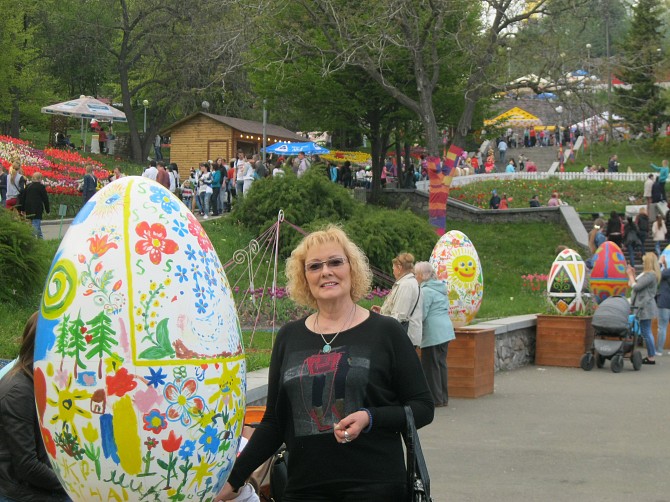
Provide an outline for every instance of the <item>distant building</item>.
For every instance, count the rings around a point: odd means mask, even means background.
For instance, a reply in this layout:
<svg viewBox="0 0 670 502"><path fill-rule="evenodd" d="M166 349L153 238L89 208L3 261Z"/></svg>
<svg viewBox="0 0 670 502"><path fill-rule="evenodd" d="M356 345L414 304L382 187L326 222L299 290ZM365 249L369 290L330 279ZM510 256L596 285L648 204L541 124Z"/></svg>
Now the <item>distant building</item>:
<svg viewBox="0 0 670 502"><path fill-rule="evenodd" d="M259 122L212 114L200 111L186 117L161 130L160 134L164 136L170 136L170 161L178 164L180 171L184 172L191 167L197 167L198 163L209 159L214 160L219 156L229 160L236 157L236 151L241 150L247 153L260 153L263 141L263 124ZM279 142L302 142L306 139L280 126L272 124L266 124L267 147Z"/></svg>

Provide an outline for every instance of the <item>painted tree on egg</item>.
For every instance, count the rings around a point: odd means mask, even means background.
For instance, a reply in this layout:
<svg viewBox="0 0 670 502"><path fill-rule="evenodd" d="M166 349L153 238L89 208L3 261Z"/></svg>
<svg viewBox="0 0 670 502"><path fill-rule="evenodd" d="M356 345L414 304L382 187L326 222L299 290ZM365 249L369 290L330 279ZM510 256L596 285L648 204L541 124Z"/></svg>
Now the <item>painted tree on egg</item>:
<svg viewBox="0 0 670 502"><path fill-rule="evenodd" d="M70 323L67 330L69 336L67 345L68 349L67 355L75 358L75 362L73 371L75 379L78 374L78 368L86 369L86 364L82 361L81 356L86 350L86 343L85 336L86 328L84 323L81 318L81 312L79 312L76 320Z"/></svg>
<svg viewBox="0 0 670 502"><path fill-rule="evenodd" d="M111 327L112 320L107 315L103 309L96 316L87 323L90 327L88 330L87 339L92 347L86 355L87 360L97 356L99 357L98 372L98 378L102 378L102 362L104 354L112 356L112 346L119 344L114 337L116 333Z"/></svg>

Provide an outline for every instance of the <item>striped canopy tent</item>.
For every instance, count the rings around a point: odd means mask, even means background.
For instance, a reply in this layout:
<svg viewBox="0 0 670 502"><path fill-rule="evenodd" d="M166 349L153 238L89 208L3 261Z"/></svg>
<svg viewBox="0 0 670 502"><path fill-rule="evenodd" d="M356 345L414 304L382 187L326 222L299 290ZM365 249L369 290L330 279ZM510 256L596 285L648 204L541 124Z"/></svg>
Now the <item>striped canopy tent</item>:
<svg viewBox="0 0 670 502"><path fill-rule="evenodd" d="M127 122L126 114L123 112L109 105L90 96L81 95L79 98L59 103L41 108L41 112L46 114L77 118L81 120L81 128L82 144L86 145L86 129L84 126L84 119L95 119L100 121L119 122Z"/></svg>
<svg viewBox="0 0 670 502"><path fill-rule="evenodd" d="M484 121L484 125L488 127L501 127L521 128L539 126L543 125L542 121L536 116L518 107L513 107L513 108L492 119Z"/></svg>

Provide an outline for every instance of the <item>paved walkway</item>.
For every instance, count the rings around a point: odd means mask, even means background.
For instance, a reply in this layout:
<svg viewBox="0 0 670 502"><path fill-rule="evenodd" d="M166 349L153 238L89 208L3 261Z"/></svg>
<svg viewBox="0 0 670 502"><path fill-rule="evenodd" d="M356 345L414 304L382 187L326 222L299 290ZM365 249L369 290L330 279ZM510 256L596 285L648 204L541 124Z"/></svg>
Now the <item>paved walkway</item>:
<svg viewBox="0 0 670 502"><path fill-rule="evenodd" d="M435 502L480 501L646 501L670 501L667 454L670 444L667 421L670 416L670 356L666 355L654 366L645 366L635 373L627 360L623 373L612 374L608 362L605 369L585 372L580 369L541 367L532 366L495 375L495 394L474 400L451 399L449 407L437 409L434 422L419 432L431 476L432 491Z"/></svg>

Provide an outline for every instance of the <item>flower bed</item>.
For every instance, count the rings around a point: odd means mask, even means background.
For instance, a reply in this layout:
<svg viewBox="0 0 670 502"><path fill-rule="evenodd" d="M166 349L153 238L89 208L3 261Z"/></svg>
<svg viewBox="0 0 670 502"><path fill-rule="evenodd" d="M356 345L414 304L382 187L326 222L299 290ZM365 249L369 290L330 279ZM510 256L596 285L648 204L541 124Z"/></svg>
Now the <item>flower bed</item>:
<svg viewBox="0 0 670 502"><path fill-rule="evenodd" d="M48 148L44 150L33 148L29 142L6 136L0 136L0 162L7 170L15 159L21 163L25 175L28 179L36 172L40 172L43 176L43 181L49 193L63 195L78 196L77 185L84 175L86 166L91 165L93 169L93 174L100 182L105 182L110 175L100 162L83 156L78 152Z"/></svg>

